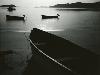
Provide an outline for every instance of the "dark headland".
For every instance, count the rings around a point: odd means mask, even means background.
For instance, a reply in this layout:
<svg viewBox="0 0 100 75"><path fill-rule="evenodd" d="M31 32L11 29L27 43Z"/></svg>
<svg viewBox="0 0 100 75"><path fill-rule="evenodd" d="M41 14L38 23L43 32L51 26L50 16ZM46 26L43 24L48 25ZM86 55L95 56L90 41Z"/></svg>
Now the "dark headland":
<svg viewBox="0 0 100 75"><path fill-rule="evenodd" d="M53 6L49 6L52 8L100 8L100 2L88 3L77 2L75 3L71 3L61 4L57 4Z"/></svg>

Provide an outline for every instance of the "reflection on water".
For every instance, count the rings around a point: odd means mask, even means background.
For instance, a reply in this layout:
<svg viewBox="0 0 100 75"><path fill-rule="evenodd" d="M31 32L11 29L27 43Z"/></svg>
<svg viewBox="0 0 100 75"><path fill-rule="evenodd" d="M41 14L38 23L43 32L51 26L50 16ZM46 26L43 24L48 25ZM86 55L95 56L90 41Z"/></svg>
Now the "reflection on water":
<svg viewBox="0 0 100 75"><path fill-rule="evenodd" d="M59 22L59 19L57 18L55 19L42 19L41 24L37 25L37 28L41 29L45 31L62 31L64 29L58 29L53 26L58 22Z"/></svg>

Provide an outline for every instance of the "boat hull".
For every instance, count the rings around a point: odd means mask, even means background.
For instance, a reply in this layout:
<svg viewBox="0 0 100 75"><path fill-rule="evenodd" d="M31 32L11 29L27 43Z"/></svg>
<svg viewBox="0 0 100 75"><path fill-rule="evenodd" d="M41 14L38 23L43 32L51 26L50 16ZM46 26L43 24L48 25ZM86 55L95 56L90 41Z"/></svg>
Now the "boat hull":
<svg viewBox="0 0 100 75"><path fill-rule="evenodd" d="M75 44L69 41L57 36L41 30L39 29L33 28L33 29L30 34L30 38L31 42L35 44L35 46L31 44L32 52L33 50L33 54L34 56L34 52L37 56L40 56L38 57L43 59L42 60L46 62L50 62L51 64L50 59L51 58L52 58L57 61L57 62L62 64L73 72L73 74L71 75L95 75L96 71L97 73L98 61L98 55L97 55L94 53L90 51ZM49 58L46 57L47 60L49 60L49 61L45 61L45 54L51 57ZM59 63L58 65L60 65ZM68 75L70 75L69 73ZM37 48L39 49L36 49ZM40 50L42 51L39 51ZM41 53L42 52L44 53Z"/></svg>
<svg viewBox="0 0 100 75"><path fill-rule="evenodd" d="M13 16L7 15L6 16L6 20L24 20L24 17Z"/></svg>
<svg viewBox="0 0 100 75"><path fill-rule="evenodd" d="M58 18L58 16L51 16L41 15L42 17L42 19L49 19L54 18Z"/></svg>

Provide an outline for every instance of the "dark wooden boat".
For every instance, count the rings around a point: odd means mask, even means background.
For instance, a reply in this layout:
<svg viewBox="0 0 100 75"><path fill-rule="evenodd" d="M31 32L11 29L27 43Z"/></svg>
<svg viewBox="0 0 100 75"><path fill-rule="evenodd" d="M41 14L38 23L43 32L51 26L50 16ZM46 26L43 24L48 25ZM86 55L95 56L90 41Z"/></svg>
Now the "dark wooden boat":
<svg viewBox="0 0 100 75"><path fill-rule="evenodd" d="M42 19L46 19L55 18L59 18L60 15L58 14L55 16L53 16L41 15L42 17Z"/></svg>
<svg viewBox="0 0 100 75"><path fill-rule="evenodd" d="M24 17L17 16L6 15L6 20L26 20L24 19L25 17L25 15L22 16Z"/></svg>
<svg viewBox="0 0 100 75"><path fill-rule="evenodd" d="M35 61L33 62L34 58L36 60L38 60L39 65L41 64L42 65L42 69L43 69L43 65L47 66L50 65L49 67L51 66L51 67L56 66L59 70L54 71L57 72L58 72L57 75L100 75L97 73L98 69L98 55L90 51L75 44L69 41L57 36L41 30L36 28L33 28L33 29L30 34L30 39L29 39L31 46L31 47L33 54L33 58L31 62L34 63ZM52 68L48 70L52 72L52 70L53 68ZM57 73L53 73L55 74L53 74L51 75L55 75ZM58 67L57 65L61 66L62 67ZM46 75L50 75L50 74L46 74ZM38 74L40 75L42 73ZM63 70L66 69L68 70ZM32 66L32 64L30 65ZM30 68L32 69L32 67ZM54 68L55 70L55 67ZM63 74L60 74L61 73Z"/></svg>
<svg viewBox="0 0 100 75"><path fill-rule="evenodd" d="M17 10L13 7L9 7L7 8L9 12L10 11Z"/></svg>

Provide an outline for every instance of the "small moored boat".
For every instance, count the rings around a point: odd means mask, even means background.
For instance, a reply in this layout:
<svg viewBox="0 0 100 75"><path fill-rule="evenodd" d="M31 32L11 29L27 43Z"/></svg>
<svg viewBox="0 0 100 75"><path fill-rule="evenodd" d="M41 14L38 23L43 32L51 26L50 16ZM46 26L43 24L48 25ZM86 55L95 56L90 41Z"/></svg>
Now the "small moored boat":
<svg viewBox="0 0 100 75"><path fill-rule="evenodd" d="M42 17L42 19L46 19L55 18L59 18L60 15L58 14L55 16L53 16L41 15Z"/></svg>
<svg viewBox="0 0 100 75"><path fill-rule="evenodd" d="M23 17L20 16L16 16L6 15L6 20L25 20L25 15L21 16Z"/></svg>
<svg viewBox="0 0 100 75"><path fill-rule="evenodd" d="M9 7L7 8L9 12L10 11L17 10L13 7Z"/></svg>

